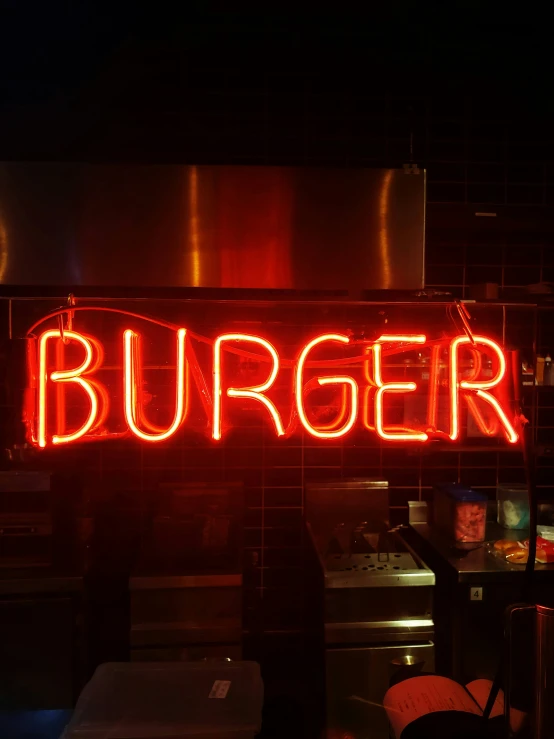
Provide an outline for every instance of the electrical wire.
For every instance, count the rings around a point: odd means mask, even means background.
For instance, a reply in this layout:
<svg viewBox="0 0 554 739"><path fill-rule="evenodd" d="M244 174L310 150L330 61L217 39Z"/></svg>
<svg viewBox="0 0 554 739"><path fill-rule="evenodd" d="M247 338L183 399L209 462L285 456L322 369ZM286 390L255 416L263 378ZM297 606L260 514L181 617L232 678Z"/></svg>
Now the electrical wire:
<svg viewBox="0 0 554 739"><path fill-rule="evenodd" d="M177 324L119 308L112 308L105 306L72 306L55 309L31 325L26 334L27 337L32 337L34 330L50 319L79 311L108 312L127 316L148 322L170 330L177 331L179 327ZM362 361L369 361L366 353L357 356L319 361L306 361L306 366L312 368L322 368L355 364ZM225 350L236 355L258 362L271 362L272 358L233 347L225 346ZM405 352L406 344L383 349L383 356L391 356ZM192 331L188 331L189 336L202 343L212 345L214 341ZM291 368L295 365L295 360L281 359L280 363L282 367ZM441 344L442 339L438 339L426 343L430 346ZM357 340L352 345L363 344L366 342Z"/></svg>

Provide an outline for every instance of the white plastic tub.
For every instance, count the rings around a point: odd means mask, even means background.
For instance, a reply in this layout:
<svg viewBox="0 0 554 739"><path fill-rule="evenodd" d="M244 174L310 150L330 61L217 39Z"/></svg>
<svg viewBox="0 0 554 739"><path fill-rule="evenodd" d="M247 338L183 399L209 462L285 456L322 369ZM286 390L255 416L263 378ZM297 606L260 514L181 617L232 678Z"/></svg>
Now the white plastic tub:
<svg viewBox="0 0 554 739"><path fill-rule="evenodd" d="M263 685L258 664L253 662L159 662L155 663L107 663L100 666L82 692L71 721L62 735L64 739L251 739L260 731L263 700Z"/></svg>

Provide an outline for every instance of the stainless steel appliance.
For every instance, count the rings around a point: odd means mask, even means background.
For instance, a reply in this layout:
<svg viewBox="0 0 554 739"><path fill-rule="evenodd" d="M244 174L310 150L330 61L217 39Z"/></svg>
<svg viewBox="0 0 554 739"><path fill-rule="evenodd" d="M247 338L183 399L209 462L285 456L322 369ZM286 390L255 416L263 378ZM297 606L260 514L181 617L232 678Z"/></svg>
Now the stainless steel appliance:
<svg viewBox="0 0 554 739"><path fill-rule="evenodd" d="M30 471L1 471L0 476L0 568L48 567L52 562L52 533L53 529L50 486L51 487L50 473Z"/></svg>
<svg viewBox="0 0 554 739"><path fill-rule="evenodd" d="M315 556L314 616L320 620L325 673L326 719L328 729L354 732L355 736L370 739L389 739L388 722L381 704L386 691L397 670L430 671L434 669L434 627L432 613L434 575L403 539L401 530L388 531L388 487L386 482L370 480L349 480L308 486L306 499L307 525Z"/></svg>
<svg viewBox="0 0 554 739"><path fill-rule="evenodd" d="M528 604L520 603L508 608L506 626L507 646L505 662L504 687L506 698L505 703L506 735L510 737L545 739L554 736L554 607L538 604Z"/></svg>
<svg viewBox="0 0 554 739"><path fill-rule="evenodd" d="M131 659L139 661L218 659L240 659L242 654L242 560L243 494L242 485L234 483L211 486L204 483L177 483L159 485L155 513L150 531L145 538L140 557L129 579L131 631L130 635Z"/></svg>
<svg viewBox="0 0 554 739"><path fill-rule="evenodd" d="M424 285L425 172L388 169L230 166L181 166L0 162L0 285L112 286L308 290L338 297L370 289L418 290Z"/></svg>

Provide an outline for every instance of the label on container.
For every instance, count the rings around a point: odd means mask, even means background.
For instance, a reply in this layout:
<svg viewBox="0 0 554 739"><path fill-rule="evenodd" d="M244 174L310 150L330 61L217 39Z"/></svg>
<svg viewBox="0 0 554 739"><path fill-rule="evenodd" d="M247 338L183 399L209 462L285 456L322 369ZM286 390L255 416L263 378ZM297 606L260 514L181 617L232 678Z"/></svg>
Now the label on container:
<svg viewBox="0 0 554 739"><path fill-rule="evenodd" d="M213 685L209 695L209 699L225 699L229 690L232 681L224 680L216 680Z"/></svg>

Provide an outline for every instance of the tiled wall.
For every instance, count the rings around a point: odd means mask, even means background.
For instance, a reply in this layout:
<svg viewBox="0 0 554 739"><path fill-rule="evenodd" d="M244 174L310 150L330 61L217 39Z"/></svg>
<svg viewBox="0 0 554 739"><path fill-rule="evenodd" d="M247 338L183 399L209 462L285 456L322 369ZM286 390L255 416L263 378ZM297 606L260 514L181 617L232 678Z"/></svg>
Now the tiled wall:
<svg viewBox="0 0 554 739"><path fill-rule="evenodd" d="M347 26L309 17L300 31L275 18L271 24L244 20L222 26L224 14L188 27L183 40L160 41L155 31L146 39L131 36L99 64L91 65L78 83L71 77L67 63L57 85L45 75L22 98L20 82L5 86L0 123L0 156L7 158L163 161L358 166L401 166L412 159L428 171L427 286L460 297L472 297L472 285L485 282L498 283L501 297L517 300L525 295L525 285L554 279L554 128L538 96L531 110L513 86L468 93L443 71L441 61L425 66L426 54L410 32L405 37L390 30L388 45L371 19ZM357 439L324 447L299 438L279 445L258 437L214 450L209 445L179 448L172 462L164 458L165 451L115 445L75 452L72 464L101 470L100 487L104 493L151 489L156 481L181 469L200 478L240 477L246 484L248 626L271 630L300 628L302 607L300 561L302 538L303 482L333 476L383 475L390 481L392 521L405 521L407 500L427 497L435 480L459 479L494 493L497 482L523 480L519 451L460 449L432 454L380 447ZM531 357L534 322L526 309L513 310L503 323L506 340ZM537 390L539 408L534 411L538 440L547 444L554 435L554 389ZM554 351L554 336L548 316L540 322L538 352ZM545 499L553 495L554 479L548 458L543 459L539 475Z"/></svg>
<svg viewBox="0 0 554 739"><path fill-rule="evenodd" d="M385 444L362 427L338 441L319 441L300 431L287 440L279 440L257 407L238 415L241 425L232 429L216 444L203 433L189 429L190 423L169 442L159 445L114 440L39 453L29 465L55 470L61 477L73 480L75 497L82 493L93 507L100 505L116 510L127 528L144 526L161 483L202 482L218 484L232 481L244 484L245 504L245 627L252 631L300 630L303 616L302 556L305 484L330 479L377 477L388 480L390 488L390 518L392 525L407 522L407 503L411 500L430 500L434 483L457 480L480 489L494 499L498 482L524 482L522 452L502 441L467 436L460 444L412 445ZM303 339L328 328L346 330L359 324L362 315L369 321L374 308L340 305L334 311L304 308L301 317L292 306L257 307L257 319L272 330L271 340L282 348L283 356L293 356ZM504 341L508 348L517 347L531 356L536 321L540 344L544 326L549 327L551 311L537 313L533 306L481 306L471 308L476 327ZM527 388L525 397L529 418L534 421L539 441L547 444L554 440L554 387ZM78 327L103 339L106 351L106 364L117 368L115 335L120 326L110 313L108 319L78 315ZM51 300L33 304L15 299L11 307L12 327L16 335L51 307ZM222 307L208 304L186 309L196 332L214 336ZM554 499L554 472L552 458L544 457L539 470L542 500ZM444 306L422 307L427 329L439 335L448 323ZM289 407L289 377L277 391L276 402ZM387 308L391 326L404 319L401 310ZM192 419L202 416L199 399L193 400ZM166 317L182 310L177 301L173 307L165 307ZM224 308L227 321L234 321L232 305ZM533 392L540 406L533 411ZM151 305L146 312L157 316ZM412 318L421 309L412 309ZM11 430L4 428L4 439ZM113 347L107 341L114 336Z"/></svg>

